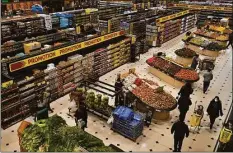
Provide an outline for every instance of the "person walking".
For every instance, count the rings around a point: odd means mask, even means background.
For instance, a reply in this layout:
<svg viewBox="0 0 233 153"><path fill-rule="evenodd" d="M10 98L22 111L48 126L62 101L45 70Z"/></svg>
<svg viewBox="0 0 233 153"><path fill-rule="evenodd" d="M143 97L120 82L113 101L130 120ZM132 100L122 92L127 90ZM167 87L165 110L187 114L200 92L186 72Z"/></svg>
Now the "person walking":
<svg viewBox="0 0 233 153"><path fill-rule="evenodd" d="M173 124L172 128L171 129L171 134L175 133L174 134L174 148L173 152L181 152L181 151L183 140L185 136L188 137L189 135L189 131L188 127L184 122L184 120L180 119L180 120Z"/></svg>
<svg viewBox="0 0 233 153"><path fill-rule="evenodd" d="M182 87L178 93L178 95L177 99L180 97L190 97L190 96L193 92L193 91L191 83L188 82L183 86Z"/></svg>
<svg viewBox="0 0 233 153"><path fill-rule="evenodd" d="M80 103L79 107L76 111L74 116L75 118L76 125L79 126L83 131L86 127L87 129L87 122L88 116L86 107L84 103Z"/></svg>
<svg viewBox="0 0 233 153"><path fill-rule="evenodd" d="M210 84L210 82L213 78L213 74L210 68L209 70L208 68L207 72L205 72L203 76L204 80L203 85L203 93L205 94L208 89L208 88Z"/></svg>
<svg viewBox="0 0 233 153"><path fill-rule="evenodd" d="M200 55L196 54L193 59L191 64L191 68L195 70L196 70L196 68L199 62L200 61L199 56Z"/></svg>
<svg viewBox="0 0 233 153"><path fill-rule="evenodd" d="M179 118L181 119L179 120L185 120L186 114L189 109L189 106L193 104L192 103L189 97L185 96L181 96L178 101L178 108L180 112Z"/></svg>
<svg viewBox="0 0 233 153"><path fill-rule="evenodd" d="M230 35L229 33L229 41L227 47L228 48L231 44L232 50L233 48L233 33L232 31Z"/></svg>
<svg viewBox="0 0 233 153"><path fill-rule="evenodd" d="M207 112L209 116L210 120L210 129L214 128L213 127L213 125L217 117L218 118L219 116L223 116L222 105L222 104L219 97L217 96L212 100L211 101L207 109Z"/></svg>

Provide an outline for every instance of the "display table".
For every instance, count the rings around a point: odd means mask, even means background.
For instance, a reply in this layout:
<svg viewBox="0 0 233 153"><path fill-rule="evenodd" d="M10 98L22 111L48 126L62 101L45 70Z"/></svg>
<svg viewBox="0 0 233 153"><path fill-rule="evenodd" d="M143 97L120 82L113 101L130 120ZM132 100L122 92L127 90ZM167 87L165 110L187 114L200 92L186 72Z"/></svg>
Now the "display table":
<svg viewBox="0 0 233 153"><path fill-rule="evenodd" d="M175 79L167 74L166 74L163 72L151 66L149 66L149 72L162 80L171 85L177 88L181 88L185 83L181 81L179 81Z"/></svg>
<svg viewBox="0 0 233 153"><path fill-rule="evenodd" d="M170 112L168 111L155 111L153 115L153 119L158 120L168 120L170 117Z"/></svg>
<svg viewBox="0 0 233 153"><path fill-rule="evenodd" d="M212 51L204 49L201 49L201 48L197 46L192 44L188 44L186 47L194 51L199 54L212 57L218 57L219 55L219 51Z"/></svg>
<svg viewBox="0 0 233 153"><path fill-rule="evenodd" d="M192 64L192 62L193 58L186 58L176 55L175 62L182 65L187 66L191 64Z"/></svg>

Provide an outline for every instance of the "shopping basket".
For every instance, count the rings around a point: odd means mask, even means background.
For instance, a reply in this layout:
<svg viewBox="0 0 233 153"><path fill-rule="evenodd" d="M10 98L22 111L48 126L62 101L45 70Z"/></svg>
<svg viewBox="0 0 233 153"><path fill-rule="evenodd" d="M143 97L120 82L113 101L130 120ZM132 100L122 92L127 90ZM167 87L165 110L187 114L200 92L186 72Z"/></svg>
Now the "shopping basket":
<svg viewBox="0 0 233 153"><path fill-rule="evenodd" d="M219 142L220 141L221 143L225 143L224 144L229 142L231 138L232 134L232 131L231 130L224 127L221 131L220 134Z"/></svg>

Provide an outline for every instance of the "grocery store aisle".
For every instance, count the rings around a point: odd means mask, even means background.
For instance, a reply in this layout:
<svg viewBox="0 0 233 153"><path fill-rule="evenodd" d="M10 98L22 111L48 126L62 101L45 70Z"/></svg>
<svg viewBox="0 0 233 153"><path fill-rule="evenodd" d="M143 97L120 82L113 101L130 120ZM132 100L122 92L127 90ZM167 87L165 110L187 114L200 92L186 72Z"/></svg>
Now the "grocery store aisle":
<svg viewBox="0 0 233 153"><path fill-rule="evenodd" d="M186 123L189 124L189 119L193 111L195 102L204 106L205 111L211 99L218 95L222 101L224 116L217 119L212 131L210 131L208 126L209 122L209 118L205 115L202 121L202 126L200 132L193 134L191 132L189 137L184 139L182 151L213 151L217 139L224 119L229 109L232 97L232 50L228 49L226 52L221 54L217 59L215 68L213 72L214 74L214 79L211 83L211 85L207 94L202 94L202 75L199 82L195 83L195 89L193 95L191 96L193 104L186 116ZM87 132L103 140L106 145L113 144L125 151L173 151L173 137L170 132L170 129L173 123L178 119L179 112L177 109L171 112L171 120L164 122L158 121L157 124L152 124L149 128L145 127L142 136L138 138L136 142L130 140L119 134L112 131L106 121L89 113ZM117 73L122 73L127 72L129 68L135 68L139 75L144 78L150 79L158 83L165 86L165 90L171 93L175 98L179 90L167 84L159 79L148 73L148 65L144 62L156 52L163 51L172 56L174 56L173 52L177 49L183 47L183 43L181 40L183 36L182 35L166 43L161 48L153 48L148 52L142 55L140 61L134 63L126 64L103 76L101 80L114 85ZM1 151L20 151L17 134L17 129L20 123L19 123L5 130L1 130ZM61 98L52 103L51 106L54 110L52 115L56 113L64 118L69 125L75 125L74 119L68 116L68 95ZM32 121L32 117L25 120Z"/></svg>

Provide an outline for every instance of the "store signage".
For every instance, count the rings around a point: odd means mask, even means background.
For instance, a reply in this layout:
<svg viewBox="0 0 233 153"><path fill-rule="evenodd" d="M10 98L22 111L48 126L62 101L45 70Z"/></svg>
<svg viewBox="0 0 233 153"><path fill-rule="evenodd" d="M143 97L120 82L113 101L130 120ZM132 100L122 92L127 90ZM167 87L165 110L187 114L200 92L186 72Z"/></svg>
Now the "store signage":
<svg viewBox="0 0 233 153"><path fill-rule="evenodd" d="M189 13L189 10L185 10L187 11L184 11L174 14L160 18L156 20L156 23L159 23L167 21L181 16L185 15Z"/></svg>
<svg viewBox="0 0 233 153"><path fill-rule="evenodd" d="M208 10L212 10L227 11L232 11L232 7L226 7L212 6L208 6L198 5L194 5L180 4L173 4L172 8L173 7L181 7L185 8L194 9L200 10L203 9Z"/></svg>
<svg viewBox="0 0 233 153"><path fill-rule="evenodd" d="M22 60L9 64L10 73L30 66L46 61L63 55L80 50L103 42L117 37L121 36L125 34L125 31L120 31L112 33L99 37L86 41L79 43L66 47L51 51L50 52L39 55Z"/></svg>

